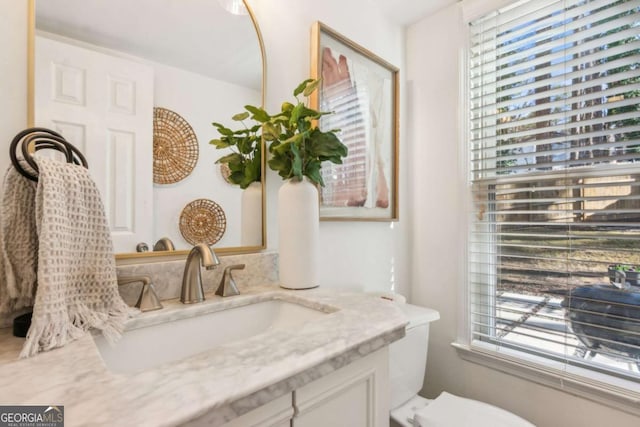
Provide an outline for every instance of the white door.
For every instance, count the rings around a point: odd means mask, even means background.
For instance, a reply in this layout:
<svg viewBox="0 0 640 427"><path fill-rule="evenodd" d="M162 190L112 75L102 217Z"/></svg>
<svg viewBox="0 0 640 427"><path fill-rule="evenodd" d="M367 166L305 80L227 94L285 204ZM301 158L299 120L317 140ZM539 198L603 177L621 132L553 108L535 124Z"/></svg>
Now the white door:
<svg viewBox="0 0 640 427"><path fill-rule="evenodd" d="M39 35L36 37L35 96L35 125L57 130L86 156L91 174L101 192L111 230L116 252L134 252L137 242L152 242L153 208L152 144L153 132L153 68L147 65Z"/></svg>

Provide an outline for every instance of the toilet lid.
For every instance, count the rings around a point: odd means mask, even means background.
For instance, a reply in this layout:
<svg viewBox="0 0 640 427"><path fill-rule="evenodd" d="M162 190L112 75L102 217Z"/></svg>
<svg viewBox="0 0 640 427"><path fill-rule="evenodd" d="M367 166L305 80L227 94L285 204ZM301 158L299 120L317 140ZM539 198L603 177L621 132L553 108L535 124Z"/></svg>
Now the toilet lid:
<svg viewBox="0 0 640 427"><path fill-rule="evenodd" d="M510 412L488 404L474 400L463 398L444 392L424 408L416 412L414 419L414 427L440 427L444 426L449 427L535 427L534 425Z"/></svg>

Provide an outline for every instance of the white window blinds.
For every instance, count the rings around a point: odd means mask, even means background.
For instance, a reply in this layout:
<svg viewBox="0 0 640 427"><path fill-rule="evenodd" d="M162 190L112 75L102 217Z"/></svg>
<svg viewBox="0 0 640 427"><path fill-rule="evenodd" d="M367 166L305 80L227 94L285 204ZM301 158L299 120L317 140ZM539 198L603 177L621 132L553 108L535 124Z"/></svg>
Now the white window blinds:
<svg viewBox="0 0 640 427"><path fill-rule="evenodd" d="M471 176L475 209L471 222L469 260L471 342L489 344L603 372L640 382L640 281L635 270L640 270L640 0L520 1L470 24L469 65L469 103Z"/></svg>

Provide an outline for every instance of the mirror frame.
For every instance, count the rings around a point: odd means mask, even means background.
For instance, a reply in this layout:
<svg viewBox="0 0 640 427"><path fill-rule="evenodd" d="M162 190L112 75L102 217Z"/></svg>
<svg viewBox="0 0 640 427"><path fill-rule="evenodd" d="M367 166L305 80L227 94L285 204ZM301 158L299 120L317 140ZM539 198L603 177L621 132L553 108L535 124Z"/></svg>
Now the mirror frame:
<svg viewBox="0 0 640 427"><path fill-rule="evenodd" d="M27 62L27 126L32 128L35 124L35 43L36 9L35 0L28 0L28 13ZM262 245L256 246L223 247L215 249L217 254L223 255L259 252L267 248L266 222L266 148L264 139L262 139L261 164L262 208ZM266 56L263 38L259 25L252 9L246 0L242 0L248 12L256 33L260 49L262 68L262 86L261 103L264 108L266 97L266 87L267 77ZM151 258L168 257L186 257L190 249L181 250L149 252L115 253L116 260L147 260Z"/></svg>

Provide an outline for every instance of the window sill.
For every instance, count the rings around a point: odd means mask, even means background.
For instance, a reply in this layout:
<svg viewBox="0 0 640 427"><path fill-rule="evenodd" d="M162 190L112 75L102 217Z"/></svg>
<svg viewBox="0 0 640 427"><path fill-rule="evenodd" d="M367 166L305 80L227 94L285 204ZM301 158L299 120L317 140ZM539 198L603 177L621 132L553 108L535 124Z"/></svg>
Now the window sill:
<svg viewBox="0 0 640 427"><path fill-rule="evenodd" d="M530 355L525 360L522 353L506 349L496 351L494 346L479 344L471 346L461 343L455 342L451 343L462 359L531 381L546 386L550 387L612 407L640 417L640 385L634 382L616 378L603 374L594 373L585 369L547 361Z"/></svg>

